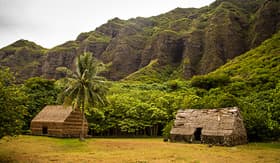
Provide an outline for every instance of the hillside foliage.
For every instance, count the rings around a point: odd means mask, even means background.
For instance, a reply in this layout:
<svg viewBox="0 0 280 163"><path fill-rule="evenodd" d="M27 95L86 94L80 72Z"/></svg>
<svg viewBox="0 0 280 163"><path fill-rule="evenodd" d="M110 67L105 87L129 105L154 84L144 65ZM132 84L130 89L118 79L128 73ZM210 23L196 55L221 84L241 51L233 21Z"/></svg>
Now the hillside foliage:
<svg viewBox="0 0 280 163"><path fill-rule="evenodd" d="M0 137L28 131L31 119L47 104L62 104L57 98L58 93L66 86L60 78L64 75L57 71L57 67L66 67L74 70L73 61L78 54L85 50L92 52L94 57L104 62L107 69L100 74L111 79L109 92L107 96L108 102L106 106L95 105L84 109L89 125L89 134L96 136L168 136L176 112L180 109L204 109L236 106L240 108L248 135L249 141L270 140L280 140L280 45L279 16L278 12L280 1L276 0L263 1L237 0L218 0L210 5L199 9L185 9L179 8L158 16L147 18L138 18L126 20L115 18L93 31L80 34L75 41L70 41L49 50L44 49L34 43L23 40L17 42L0 50L0 114L1 118Z"/></svg>
<svg viewBox="0 0 280 163"><path fill-rule="evenodd" d="M13 76L10 72L9 69L0 69L0 120L1 118L0 125L0 138L7 135L13 135L20 134L25 123L24 118L26 114L26 104L25 106L26 97L23 92L20 91L19 87L14 84L15 80Z"/></svg>
<svg viewBox="0 0 280 163"><path fill-rule="evenodd" d="M146 80L140 81L127 80L119 82L111 82L111 87L107 96L108 101L108 105L102 107L97 105L95 107L87 109L86 114L89 124L89 134L97 136L139 136L144 135L153 136L157 136L161 135L168 136L173 120L177 110L189 108L197 109L210 108L218 108L234 106L238 106L241 110L249 140L253 141L257 140L278 139L280 134L280 80L280 54L280 33L276 33L272 38L267 40L260 46L230 61L226 64L215 71L206 75L193 77L190 81L179 79L169 80L161 82L160 80L153 81L157 77L148 75L144 76ZM7 119L7 121L2 121L1 136L18 133L22 130L27 130L31 120L45 105L57 103L57 93L64 87L63 82L38 78L31 78L25 81L24 85L13 85L13 75L7 70L3 69L0 74L1 80L1 103L2 119ZM148 80L150 76L153 80Z"/></svg>
<svg viewBox="0 0 280 163"><path fill-rule="evenodd" d="M107 71L100 74L110 80L117 81L124 79L129 80L140 80L144 78L145 74L150 72L156 77L151 81L156 81L158 77L162 80L167 81L166 77L166 73L171 75L172 79L179 77L189 79L195 75L203 75L213 71L235 57L240 55L253 48L258 46L265 40L269 38L280 29L280 17L279 13L280 7L280 1L276 0L217 0L210 5L200 8L177 8L168 12L156 16L148 17L138 17L125 20L114 18L99 26L95 30L79 34L75 40L68 41L62 44L49 49L45 49L35 43L25 40L20 40L6 47L0 49L0 67L4 66L10 67L11 71L16 73L17 80L22 83L27 78L41 76L51 79L59 79L64 76L55 69L59 67L66 67L73 70L75 69L75 58L85 50L92 53L98 59L107 65Z"/></svg>

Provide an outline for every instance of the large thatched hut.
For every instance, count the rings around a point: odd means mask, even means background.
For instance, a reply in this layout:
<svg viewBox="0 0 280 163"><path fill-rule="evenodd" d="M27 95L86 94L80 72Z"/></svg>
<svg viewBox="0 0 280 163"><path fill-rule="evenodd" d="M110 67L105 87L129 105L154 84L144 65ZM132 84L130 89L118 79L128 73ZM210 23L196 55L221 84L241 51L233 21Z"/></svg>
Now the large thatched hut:
<svg viewBox="0 0 280 163"><path fill-rule="evenodd" d="M31 122L31 130L33 135L42 135L58 137L79 137L81 133L82 129L81 130L82 122L82 116L83 116L80 111L73 110L72 107L67 107L60 105L49 105L45 107L35 116L35 117ZM85 119L84 126L85 136L87 135L88 127L87 121Z"/></svg>
<svg viewBox="0 0 280 163"><path fill-rule="evenodd" d="M230 146L247 143L247 137L246 130L244 126L242 117L237 107L230 107L232 108L210 109L205 109L197 110L199 109L194 109L178 110L175 121L170 133L170 140L173 142L196 142L201 143L221 145Z"/></svg>

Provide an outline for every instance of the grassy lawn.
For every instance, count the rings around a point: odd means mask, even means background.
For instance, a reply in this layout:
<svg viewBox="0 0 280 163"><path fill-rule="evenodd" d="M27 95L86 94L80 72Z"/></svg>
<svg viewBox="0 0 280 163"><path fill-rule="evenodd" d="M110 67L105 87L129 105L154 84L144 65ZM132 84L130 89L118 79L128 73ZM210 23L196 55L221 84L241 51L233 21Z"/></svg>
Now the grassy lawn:
<svg viewBox="0 0 280 163"><path fill-rule="evenodd" d="M217 146L209 147L207 145L195 144L167 143L158 138L136 139L108 139L94 138L88 139L84 142L81 142L77 139L63 139L35 136L19 136L14 138L6 137L0 140L0 162L53 162L114 162L143 163L158 162L162 163L169 162L190 162L194 163L203 162L223 163L230 162L246 162L250 163L255 162L280 162L280 143L254 143L232 147L221 147Z"/></svg>

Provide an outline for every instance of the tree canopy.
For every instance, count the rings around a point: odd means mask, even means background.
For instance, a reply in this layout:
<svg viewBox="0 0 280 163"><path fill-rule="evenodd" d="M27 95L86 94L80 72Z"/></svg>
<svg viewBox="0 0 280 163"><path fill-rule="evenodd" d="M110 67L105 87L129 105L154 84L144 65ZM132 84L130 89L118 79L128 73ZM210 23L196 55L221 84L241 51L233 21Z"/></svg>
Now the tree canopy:
<svg viewBox="0 0 280 163"><path fill-rule="evenodd" d="M26 107L25 105L26 97L14 83L14 79L13 75L9 72L9 69L4 69L0 68L0 120L1 118L0 125L0 138L7 135L13 135L21 133L22 129L22 127L24 124L24 117L26 114Z"/></svg>

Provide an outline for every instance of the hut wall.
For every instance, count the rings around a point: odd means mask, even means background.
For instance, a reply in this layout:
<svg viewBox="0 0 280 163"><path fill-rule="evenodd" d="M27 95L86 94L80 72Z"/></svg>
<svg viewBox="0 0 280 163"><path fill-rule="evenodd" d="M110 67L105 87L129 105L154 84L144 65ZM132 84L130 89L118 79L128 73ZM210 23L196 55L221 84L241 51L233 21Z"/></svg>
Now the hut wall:
<svg viewBox="0 0 280 163"><path fill-rule="evenodd" d="M63 126L63 137L79 137L81 132L82 132L81 125L82 127L82 116L81 112L77 111L73 111L67 118L64 123ZM88 131L88 124L85 118L84 127L84 136L86 136Z"/></svg>
<svg viewBox="0 0 280 163"><path fill-rule="evenodd" d="M234 115L237 116L233 119L226 119L220 127L220 130L215 131L211 131L205 132L208 134L203 134L202 137L202 143L208 144L212 144L228 146L232 146L236 145L245 144L247 143L247 137L246 130L243 124L242 117L241 119L240 115Z"/></svg>
<svg viewBox="0 0 280 163"><path fill-rule="evenodd" d="M46 135L51 136L62 137L63 131L63 122L32 122L31 125L31 130L33 135ZM47 129L47 134L43 134L43 127L46 127Z"/></svg>
<svg viewBox="0 0 280 163"><path fill-rule="evenodd" d="M241 115L239 115L235 120L234 127L235 129L229 138L233 145L245 144L248 143L247 139L247 135L246 130L244 125L243 120Z"/></svg>
<svg viewBox="0 0 280 163"><path fill-rule="evenodd" d="M170 139L171 142L185 142L192 143L194 138L193 139L193 135L187 135L175 134L171 134Z"/></svg>
<svg viewBox="0 0 280 163"><path fill-rule="evenodd" d="M245 144L247 143L247 136L234 134L233 135L227 136L209 136L203 135L202 138L202 143L207 144L211 144L227 146L232 146L236 145Z"/></svg>

